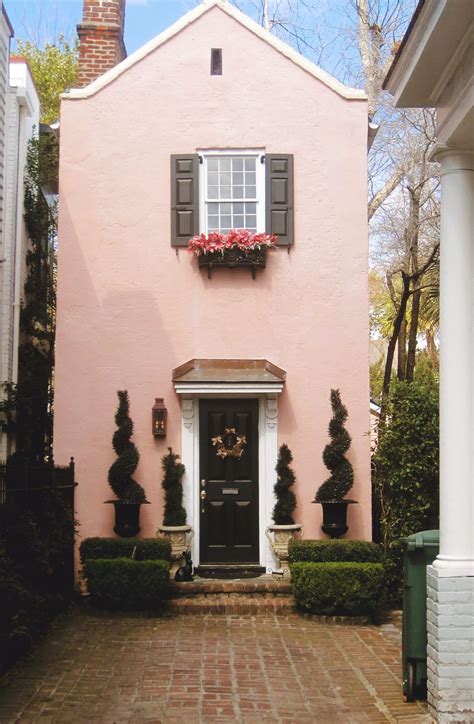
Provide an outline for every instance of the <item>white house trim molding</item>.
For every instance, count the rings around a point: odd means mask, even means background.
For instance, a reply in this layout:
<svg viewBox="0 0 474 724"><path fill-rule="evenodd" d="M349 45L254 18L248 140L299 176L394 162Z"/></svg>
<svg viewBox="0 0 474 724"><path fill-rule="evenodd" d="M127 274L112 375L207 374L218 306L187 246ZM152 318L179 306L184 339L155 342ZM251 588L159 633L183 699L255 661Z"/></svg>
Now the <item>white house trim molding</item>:
<svg viewBox="0 0 474 724"><path fill-rule="evenodd" d="M471 22L467 28L459 44L447 64L441 76L433 89L430 98L433 106L437 106L441 96L448 84L455 75L458 68L461 65L464 54L468 51L474 35L474 22Z"/></svg>
<svg viewBox="0 0 474 724"><path fill-rule="evenodd" d="M191 546L192 558L195 565L199 564L200 557L199 546L200 535L199 472L199 400L209 398L251 398L259 400L259 420L258 424L259 442L259 549L260 565L265 567L267 571L275 570L279 565L265 535L266 527L272 523L271 516L275 501L273 489L276 481L275 469L278 455L278 396L283 390L284 380L278 384L270 382L224 383L195 382L191 384L175 382L174 386L181 399L181 459L186 471L183 477L183 501L188 517L187 523L193 527L194 535Z"/></svg>
<svg viewBox="0 0 474 724"><path fill-rule="evenodd" d="M175 383L175 389L178 394L183 395L189 395L198 394L202 397L207 396L216 396L229 397L246 395L249 396L257 396L261 394L267 394L271 393L276 394L281 393L283 389L283 383L268 384L262 383L242 383L238 384L218 383L210 383L202 384L197 382L195 383Z"/></svg>
<svg viewBox="0 0 474 724"><path fill-rule="evenodd" d="M340 96L348 100L366 100L366 95L364 91L346 86L335 78L305 58L288 45L273 35L226 0L206 0L190 11L171 26L107 72L82 89L72 89L61 96L66 100L73 100L91 97L108 85L125 72L157 49L214 7L218 8L312 76Z"/></svg>
<svg viewBox="0 0 474 724"><path fill-rule="evenodd" d="M428 0L423 5L414 25L399 56L395 60L385 80L385 88L394 95L395 103L399 103L402 94L406 89L407 80L412 79L414 71L422 55L425 51L430 38L444 10L448 0ZM427 89L428 96L434 91L431 87Z"/></svg>

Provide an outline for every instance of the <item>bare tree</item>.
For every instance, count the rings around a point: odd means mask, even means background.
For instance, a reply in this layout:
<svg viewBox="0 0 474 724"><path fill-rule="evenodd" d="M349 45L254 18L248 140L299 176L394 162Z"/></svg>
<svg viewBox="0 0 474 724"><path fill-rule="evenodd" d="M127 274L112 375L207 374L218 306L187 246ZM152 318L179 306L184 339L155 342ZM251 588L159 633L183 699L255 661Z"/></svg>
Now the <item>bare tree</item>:
<svg viewBox="0 0 474 724"><path fill-rule="evenodd" d="M405 172L400 185L391 202L381 209L373 225L373 232L377 237L377 248L378 267L385 270L386 282L394 308L395 315L390 335L384 374L383 390L386 395L389 391L395 347L398 343L398 359L397 374L399 379L413 381L421 312L424 293L433 294L435 281L432 274L439 261L439 185L437 164L430 162L430 156L435 140L434 132L435 120L433 111L425 109L420 111L406 111L398 118L400 138L403 142Z"/></svg>
<svg viewBox="0 0 474 724"><path fill-rule="evenodd" d="M342 30L329 23L327 5L319 0L232 0L234 5L251 16L266 29L290 44L299 52L328 71L334 73L336 67L341 68L342 56L333 50L342 36Z"/></svg>
<svg viewBox="0 0 474 724"><path fill-rule="evenodd" d="M413 381L425 276L438 262L439 234L436 227L439 214L437 191L437 165L429 161L434 144L434 116L432 111L400 111L394 108L391 99L382 90L383 81L397 51L407 19L406 13L412 10L411 4L400 0L353 0L358 20L358 44L368 100L369 119L376 118L380 124L379 136L369 158L369 187L368 216L371 226L372 249L377 248L371 260L384 276L388 293L393 305L395 315L388 339L388 347L384 370L383 393L388 395L395 352L398 345L397 375L399 379Z"/></svg>
<svg viewBox="0 0 474 724"><path fill-rule="evenodd" d="M383 81L397 51L415 4L415 0L346 0L325 5L314 0L233 0L242 10L253 12L258 22L345 82L364 87L368 98L368 117L380 126L369 156L368 218L370 222L371 266L383 280L392 309L390 329L385 331L388 347L384 373L384 392L389 392L393 361L397 350L397 372L399 379L413 379L421 320L436 308L438 251L439 237L438 229L437 166L429 161L434 141L434 117L430 111L401 111L394 108L391 97L382 90ZM433 315L427 327L431 352L435 354Z"/></svg>
<svg viewBox="0 0 474 724"><path fill-rule="evenodd" d="M262 21L263 27L267 30L271 30L271 27L269 17L269 9L268 0L263 0L262 17Z"/></svg>

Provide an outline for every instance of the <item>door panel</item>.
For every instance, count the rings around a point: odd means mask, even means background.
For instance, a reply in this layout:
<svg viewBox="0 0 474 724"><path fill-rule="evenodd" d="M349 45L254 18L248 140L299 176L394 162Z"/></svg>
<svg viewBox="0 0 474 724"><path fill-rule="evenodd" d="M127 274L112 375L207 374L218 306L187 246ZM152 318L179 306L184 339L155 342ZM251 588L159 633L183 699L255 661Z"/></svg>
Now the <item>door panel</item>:
<svg viewBox="0 0 474 724"><path fill-rule="evenodd" d="M258 492L258 400L200 400L200 493L205 492L205 499L200 501L200 563L255 563L259 561L258 533L259 529ZM213 438L220 438L214 445ZM235 434L226 431L235 429ZM241 450L241 457L236 456Z"/></svg>

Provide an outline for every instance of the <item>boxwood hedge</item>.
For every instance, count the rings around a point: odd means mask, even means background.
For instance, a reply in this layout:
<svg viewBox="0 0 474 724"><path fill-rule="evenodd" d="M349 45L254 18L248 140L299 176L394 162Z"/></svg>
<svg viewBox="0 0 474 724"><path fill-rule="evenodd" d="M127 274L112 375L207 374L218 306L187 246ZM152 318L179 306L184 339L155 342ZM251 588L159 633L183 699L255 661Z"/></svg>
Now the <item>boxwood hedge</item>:
<svg viewBox="0 0 474 724"><path fill-rule="evenodd" d="M162 600L166 592L169 579L169 562L161 560L147 560L139 561L128 558L90 559L85 561L83 570L93 605L100 607L119 610L135 610L159 608Z"/></svg>
<svg viewBox="0 0 474 724"><path fill-rule="evenodd" d="M80 546L80 555L82 564L87 560L96 559L132 558L131 557L136 546L135 560L170 560L171 548L170 542L163 538L130 538L126 539L120 538L112 538L93 537L84 540Z"/></svg>
<svg viewBox="0 0 474 724"><path fill-rule="evenodd" d="M305 540L295 539L290 542L289 555L289 563L304 562L363 562L378 563L382 561L382 549L380 545L371 542L356 540Z"/></svg>
<svg viewBox="0 0 474 724"><path fill-rule="evenodd" d="M298 608L307 613L331 615L371 615L378 609L384 576L383 564L377 563L334 562L323 563L305 562L298 562L290 565L294 598Z"/></svg>

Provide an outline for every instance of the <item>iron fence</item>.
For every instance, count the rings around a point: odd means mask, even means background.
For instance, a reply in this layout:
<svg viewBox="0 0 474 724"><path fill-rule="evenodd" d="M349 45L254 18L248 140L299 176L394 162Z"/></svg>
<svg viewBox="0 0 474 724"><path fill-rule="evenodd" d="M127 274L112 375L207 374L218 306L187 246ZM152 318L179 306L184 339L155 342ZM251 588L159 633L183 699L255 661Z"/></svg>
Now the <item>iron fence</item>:
<svg viewBox="0 0 474 724"><path fill-rule="evenodd" d="M0 461L0 527L14 521L23 513L30 513L34 516L39 515L50 505L51 498L49 494L52 490L59 495L63 506L68 510L72 521L74 517L75 505L75 487L76 489L74 460L72 457L68 466L56 466L53 461L41 462L33 462L20 455L13 455L6 461ZM64 593L72 592L74 584L74 534L71 539L63 561L61 587Z"/></svg>
<svg viewBox="0 0 474 724"><path fill-rule="evenodd" d="M65 502L74 511L74 505L75 473L74 458L71 457L69 465L65 466L55 466L53 461L41 462L33 462L22 456L13 455L6 461L0 461L0 506L15 507L34 506L34 500L38 494L53 487L62 493Z"/></svg>

